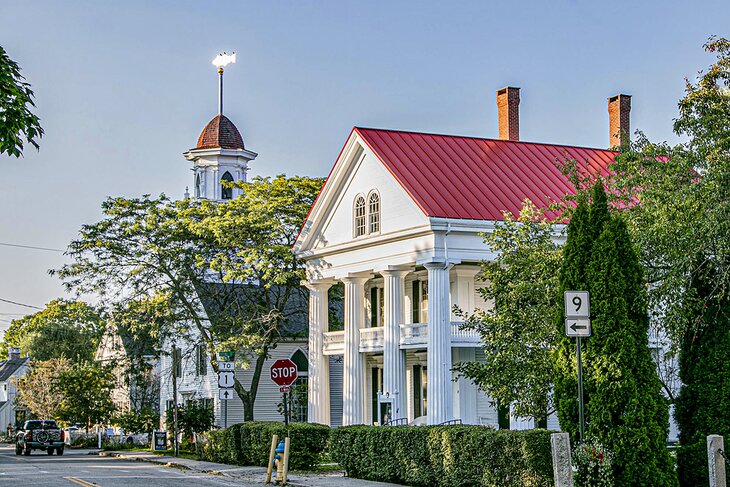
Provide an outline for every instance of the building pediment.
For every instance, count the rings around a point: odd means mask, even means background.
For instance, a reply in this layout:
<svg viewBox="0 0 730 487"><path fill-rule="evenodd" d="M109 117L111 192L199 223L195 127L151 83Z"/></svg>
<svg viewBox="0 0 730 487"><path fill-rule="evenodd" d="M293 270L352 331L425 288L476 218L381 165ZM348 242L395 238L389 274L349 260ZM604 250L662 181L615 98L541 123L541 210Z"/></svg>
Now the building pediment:
<svg viewBox="0 0 730 487"><path fill-rule="evenodd" d="M329 249L348 248L375 245L399 236L405 231L419 228L428 229L429 220L423 211L393 176L378 154L371 149L355 128L352 132L339 155L331 172L301 231L294 248L296 254L304 256L325 248ZM371 220L372 208L377 208L377 221ZM358 230L356 220L363 223L365 228ZM362 217L357 220L357 211L362 212ZM360 210L357 206L358 202L365 204Z"/></svg>

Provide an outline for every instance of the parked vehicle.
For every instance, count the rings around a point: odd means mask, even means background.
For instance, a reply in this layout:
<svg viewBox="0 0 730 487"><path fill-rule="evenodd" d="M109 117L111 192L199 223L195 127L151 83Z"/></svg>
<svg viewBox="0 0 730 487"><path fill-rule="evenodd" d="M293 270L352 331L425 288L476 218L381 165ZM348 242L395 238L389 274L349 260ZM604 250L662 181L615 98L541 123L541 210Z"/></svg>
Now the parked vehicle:
<svg viewBox="0 0 730 487"><path fill-rule="evenodd" d="M17 432L16 439L16 455L30 455L32 450L45 450L49 456L55 451L57 455L63 455L65 443L65 432L58 428L56 421L50 420L27 420L23 425L22 429Z"/></svg>

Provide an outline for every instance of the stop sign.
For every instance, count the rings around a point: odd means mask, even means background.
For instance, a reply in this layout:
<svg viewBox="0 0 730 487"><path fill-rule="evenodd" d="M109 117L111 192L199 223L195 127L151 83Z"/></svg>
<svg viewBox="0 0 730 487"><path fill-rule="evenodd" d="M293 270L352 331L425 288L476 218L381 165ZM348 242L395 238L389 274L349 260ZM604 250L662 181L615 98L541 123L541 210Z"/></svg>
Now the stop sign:
<svg viewBox="0 0 730 487"><path fill-rule="evenodd" d="M283 359L275 361L271 368L271 379L277 384L281 386L289 386L297 379L298 373L297 365L289 359Z"/></svg>

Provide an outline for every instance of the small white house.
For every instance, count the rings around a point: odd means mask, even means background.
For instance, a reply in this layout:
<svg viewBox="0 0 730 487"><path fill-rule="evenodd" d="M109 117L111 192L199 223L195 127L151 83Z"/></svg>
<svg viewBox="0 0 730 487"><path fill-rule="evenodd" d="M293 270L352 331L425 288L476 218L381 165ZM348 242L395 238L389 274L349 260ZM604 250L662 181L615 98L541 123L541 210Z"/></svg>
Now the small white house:
<svg viewBox="0 0 730 487"><path fill-rule="evenodd" d="M471 424L498 424L500 418L491 400L478 390L471 381L456 376L451 370L453 362L479 360L483 353L477 334L462 330L452 308L456 305L467 312L488 306L476 291L482 284L476 280L479 262L495 258L479 234L491 231L503 218L502 211L518 213L526 197L539 206L572 192L572 187L554 162L572 158L592 172L602 172L613 161L614 153L608 150L519 141L519 89L509 87L497 92L500 139L490 139L354 127L347 139L295 243L295 253L305 261L309 291L309 422L337 425L366 424L390 420L436 424L457 420ZM344 331L328 331L328 289L336 283L344 283ZM628 132L628 97L621 95L609 101L612 131ZM342 360L341 410L333 406L332 357ZM533 422L511 418L511 428L532 427ZM554 416L547 426L558 428ZM610 110L621 99L620 110Z"/></svg>
<svg viewBox="0 0 730 487"><path fill-rule="evenodd" d="M8 359L4 361L0 361L0 431L6 432L9 425L15 428L17 422L22 420L23 416L16 417L16 413L20 413L20 411L16 411L15 402L17 392L17 388L15 382L20 379L28 372L30 359L26 357L21 359L21 353L19 348L10 347L8 351Z"/></svg>

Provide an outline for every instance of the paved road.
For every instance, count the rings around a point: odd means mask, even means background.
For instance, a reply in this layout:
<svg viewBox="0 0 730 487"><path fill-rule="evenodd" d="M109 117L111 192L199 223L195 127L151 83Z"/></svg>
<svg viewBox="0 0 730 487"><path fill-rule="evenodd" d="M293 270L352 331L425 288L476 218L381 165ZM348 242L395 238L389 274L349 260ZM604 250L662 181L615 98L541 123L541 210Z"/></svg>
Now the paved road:
<svg viewBox="0 0 730 487"><path fill-rule="evenodd" d="M222 486L261 485L256 483L246 484L234 479L212 475L202 474L146 463L88 454L88 450L76 450L66 449L63 456L48 456L44 451L34 451L31 456L15 456L13 447L9 445L0 445L0 486L16 486L80 485L85 487L100 486L108 487L125 486L173 486L177 487L196 486Z"/></svg>

